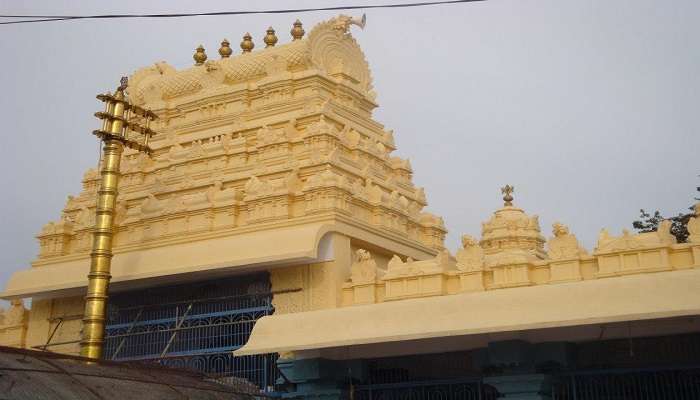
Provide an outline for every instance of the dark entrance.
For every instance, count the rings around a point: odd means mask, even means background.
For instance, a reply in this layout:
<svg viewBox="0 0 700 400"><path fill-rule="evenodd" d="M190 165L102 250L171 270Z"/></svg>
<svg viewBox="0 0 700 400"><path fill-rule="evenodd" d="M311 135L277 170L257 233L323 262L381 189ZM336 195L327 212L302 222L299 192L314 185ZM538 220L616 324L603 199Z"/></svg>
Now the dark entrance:
<svg viewBox="0 0 700 400"><path fill-rule="evenodd" d="M527 382L527 376L539 376L542 383L532 394L551 400L700 400L700 333L594 341L575 343L557 343L532 345L508 346L516 351L512 363L497 346L469 351L381 358L366 360L366 379L359 384L350 387L356 400L490 400L504 397L496 383L499 377L512 377L510 390L517 394L519 382ZM490 351L495 351L496 357L491 357ZM532 390L522 385L522 390Z"/></svg>
<svg viewBox="0 0 700 400"><path fill-rule="evenodd" d="M272 387L277 377L276 354L239 357L233 357L232 352L245 344L257 319L274 312L268 273L258 273L244 276L115 293L109 300L104 359L117 360L140 360L154 362L174 367L194 369L219 378L239 377L247 379L263 389Z"/></svg>
<svg viewBox="0 0 700 400"><path fill-rule="evenodd" d="M419 355L377 359L368 361L367 381L355 388L355 400L495 400L499 393L492 387L484 383L480 371L472 366L471 352L454 352L450 353Z"/></svg>

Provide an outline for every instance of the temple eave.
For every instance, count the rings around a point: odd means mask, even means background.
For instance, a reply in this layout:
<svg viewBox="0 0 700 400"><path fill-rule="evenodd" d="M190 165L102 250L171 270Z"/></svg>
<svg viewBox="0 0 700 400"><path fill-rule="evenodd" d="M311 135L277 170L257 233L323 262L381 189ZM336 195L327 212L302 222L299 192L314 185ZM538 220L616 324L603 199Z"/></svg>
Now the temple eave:
<svg viewBox="0 0 700 400"><path fill-rule="evenodd" d="M253 229L238 229L237 233L224 236L206 235L198 240L189 237L185 240L174 240L170 243L155 243L151 246L143 245L134 248L116 249L112 273L113 289L129 288L134 284L146 284L153 279L182 279L188 276L199 279L216 275L241 273L259 269L327 261L334 257L325 237L330 233L338 233L363 242L376 244L390 251L420 259L433 256L436 251L420 244L389 232L377 229L341 215L321 215L314 218L307 218L296 221L271 223L265 230L258 225ZM35 262L33 268L16 272L10 280L4 292L0 293L0 298L8 299L32 296L36 298L81 295L87 283L85 272L89 264L88 254L79 254Z"/></svg>
<svg viewBox="0 0 700 400"><path fill-rule="evenodd" d="M559 284L430 297L292 314L267 316L258 321L247 344L234 353L238 356L278 352L288 352L456 336L597 324L697 315L700 311L700 270L694 269L655 274L650 274ZM565 297L567 302L554 303L550 300ZM599 293L614 293L615 301ZM410 318L417 314L422 318ZM594 315L590 310L599 310Z"/></svg>

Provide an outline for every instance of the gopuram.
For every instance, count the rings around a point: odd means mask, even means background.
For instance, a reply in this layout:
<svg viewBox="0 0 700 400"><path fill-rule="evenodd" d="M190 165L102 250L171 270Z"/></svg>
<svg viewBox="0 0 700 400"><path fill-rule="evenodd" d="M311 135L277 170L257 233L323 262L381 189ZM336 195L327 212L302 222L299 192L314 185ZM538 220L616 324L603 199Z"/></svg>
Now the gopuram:
<svg viewBox="0 0 700 400"><path fill-rule="evenodd" d="M442 218L426 211L427 194L413 183L410 161L394 156L394 133L371 117L376 104L370 69L361 48L350 33L352 25L364 27L366 21L341 15L305 31L298 20L291 29L292 40L282 45L271 27L259 45L246 33L237 55L225 39L214 61L202 46L196 49L193 66L179 71L163 61L136 71L128 78L128 101L155 114L150 156L128 148L123 153L115 214L114 241L103 359L154 362L178 368L193 368L222 379L245 378L263 390L287 397L368 400L373 398L458 399L637 399L635 393L657 393L654 399L699 399L700 390L700 204L688 224L689 242L677 243L666 220L656 232L638 234L601 231L595 249L585 250L567 225L555 222L549 239L543 234L537 217L518 207L512 186L503 187L503 204L482 225L481 238L464 235L460 250L443 246L446 231ZM63 212L39 232L40 253L30 268L14 274L1 296L12 303L0 316L0 344L77 355L79 351L100 169L90 169L83 175L81 193L68 196Z"/></svg>

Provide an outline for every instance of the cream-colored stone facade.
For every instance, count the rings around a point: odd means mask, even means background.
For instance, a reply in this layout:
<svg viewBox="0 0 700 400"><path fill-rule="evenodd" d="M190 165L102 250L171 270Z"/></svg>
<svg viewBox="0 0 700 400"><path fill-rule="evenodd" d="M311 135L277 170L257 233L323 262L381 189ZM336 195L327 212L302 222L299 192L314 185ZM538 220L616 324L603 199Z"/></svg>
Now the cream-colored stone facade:
<svg viewBox="0 0 700 400"><path fill-rule="evenodd" d="M601 230L595 250L590 254L579 244L576 236L570 233L568 227L558 222L553 224L552 236L547 242L541 234L537 216L527 216L522 209L508 205L496 211L490 220L482 224L482 238L479 242L466 234L462 239L462 246L454 257L445 249L433 259L424 261L404 260L395 255L385 270L377 266L370 253L362 250L351 268L353 272L344 286L343 305L357 305L410 298L528 286L563 283L647 273L700 268L700 242L694 236L689 243L678 243L670 231L670 221L662 221L657 232L633 234L626 230L619 236L611 236L606 229ZM692 217L689 224L691 232L695 229L699 217Z"/></svg>
<svg viewBox="0 0 700 400"><path fill-rule="evenodd" d="M27 331L27 321L29 313L24 306L23 301L16 299L11 302L9 309L5 310L0 307L0 344L8 346L19 347L26 347Z"/></svg>
<svg viewBox="0 0 700 400"><path fill-rule="evenodd" d="M424 190L413 185L410 161L391 155L396 150L393 133L371 117L376 105L369 66L349 27L365 22L342 16L315 26L303 40L299 31L291 42L229 57L230 49L222 48L220 60L207 60L203 49L197 49L195 66L179 71L163 62L136 71L129 80L128 94L132 102L157 113L152 157L128 149L124 152L116 217L112 291L263 270L269 270L276 316L308 315L325 309L351 313L355 306L377 307L390 302L409 302L461 293L509 292L512 288L574 283L700 267L700 216L689 221L690 243L676 244L664 223L659 232L615 237L602 231L596 249L589 254L563 224L555 224L549 241L541 233L538 219L512 204L512 197L483 226L480 241L465 235L454 257L443 245L446 229L441 218L426 211L427 199ZM32 298L31 313L18 301L0 316L0 344L38 348L51 341L53 351L77 353L99 176L94 168L83 176L83 191L68 198L60 219L48 223L39 234L40 254L29 269L15 273L2 296L10 299Z"/></svg>
<svg viewBox="0 0 700 400"><path fill-rule="evenodd" d="M423 189L413 185L410 161L391 155L395 148L393 133L371 118L376 104L369 67L361 50L349 32L350 25L363 23L343 15L314 27L304 39L235 56L206 61L179 72L164 62L138 70L130 77L128 91L131 102L154 111L160 117L152 127L158 134L152 139L153 157L130 150L124 151L117 209L112 272L113 290L131 287L131 282L196 273L199 277L265 268L270 269L277 313L292 312L341 306L342 287L351 263L351 248L370 243L386 252L427 259L442 249L446 232L442 219L425 211L427 200ZM57 319L80 313L94 223L96 193L99 180L96 168L84 174L82 192L68 198L60 219L47 224L39 234L40 254L30 270L20 271L11 278L4 297L35 297L29 322L28 346L42 345L52 335ZM79 318L59 325L51 342L78 335ZM77 303L70 311L62 308L66 297Z"/></svg>

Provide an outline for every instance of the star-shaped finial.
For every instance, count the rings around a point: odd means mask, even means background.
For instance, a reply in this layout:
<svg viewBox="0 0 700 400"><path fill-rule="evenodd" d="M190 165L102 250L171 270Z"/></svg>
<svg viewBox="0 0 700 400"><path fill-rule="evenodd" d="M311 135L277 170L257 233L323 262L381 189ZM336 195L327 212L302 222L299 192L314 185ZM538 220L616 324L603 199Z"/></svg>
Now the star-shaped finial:
<svg viewBox="0 0 700 400"><path fill-rule="evenodd" d="M504 195L503 199L504 201L504 206L512 206L512 204L513 198L511 194L514 192L514 187L510 185L506 185L505 187L501 188L502 195L503 193Z"/></svg>

